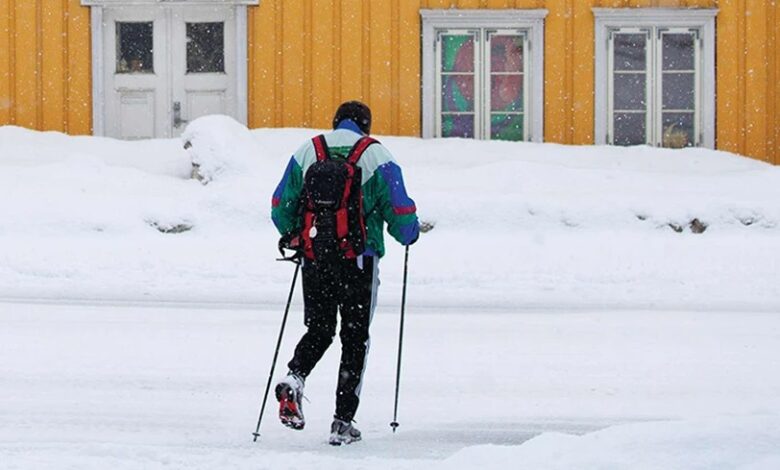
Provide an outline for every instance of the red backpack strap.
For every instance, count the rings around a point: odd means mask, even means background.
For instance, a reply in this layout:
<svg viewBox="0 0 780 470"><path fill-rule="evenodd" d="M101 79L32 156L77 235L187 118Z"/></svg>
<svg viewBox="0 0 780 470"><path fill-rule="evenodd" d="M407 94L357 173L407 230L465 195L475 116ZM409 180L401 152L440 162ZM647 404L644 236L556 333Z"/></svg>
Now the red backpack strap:
<svg viewBox="0 0 780 470"><path fill-rule="evenodd" d="M364 136L354 145L349 154L347 161L355 166L367 148L372 144L379 143L376 139L366 136Z"/></svg>
<svg viewBox="0 0 780 470"><path fill-rule="evenodd" d="M318 135L312 139L315 150L317 161L324 161L330 159L330 154L324 135Z"/></svg>

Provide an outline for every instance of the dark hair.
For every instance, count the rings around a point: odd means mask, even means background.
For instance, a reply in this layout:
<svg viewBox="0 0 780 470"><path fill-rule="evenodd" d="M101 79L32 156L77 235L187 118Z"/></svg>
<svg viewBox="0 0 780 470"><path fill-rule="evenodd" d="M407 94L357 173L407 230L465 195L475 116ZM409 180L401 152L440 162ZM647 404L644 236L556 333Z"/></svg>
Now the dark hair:
<svg viewBox="0 0 780 470"><path fill-rule="evenodd" d="M370 134L371 124L371 112L368 106L359 101L347 101L340 105L335 114L333 121L333 129L337 128L340 123L346 119L352 120L360 129L365 134Z"/></svg>

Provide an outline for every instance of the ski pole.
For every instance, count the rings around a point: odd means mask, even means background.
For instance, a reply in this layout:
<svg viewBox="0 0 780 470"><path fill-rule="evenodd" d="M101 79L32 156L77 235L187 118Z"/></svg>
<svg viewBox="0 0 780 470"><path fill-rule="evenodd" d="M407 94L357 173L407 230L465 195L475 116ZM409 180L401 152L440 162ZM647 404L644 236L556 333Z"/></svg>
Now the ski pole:
<svg viewBox="0 0 780 470"><path fill-rule="evenodd" d="M402 296L401 310L398 353L397 366L394 409L393 420L390 424L394 434L398 426L397 417L399 395L400 381L400 376L402 353L403 338L405 313L406 293L408 267L409 247L407 244L405 251Z"/></svg>
<svg viewBox="0 0 780 470"><path fill-rule="evenodd" d="M281 326L269 375L256 428L255 432L253 434L254 438L253 442L256 442L260 436L259 432L265 407L266 405L269 392L280 348L292 298L298 274L301 264L300 260L292 258L283 258L280 260L285 260L295 262L296 266L286 306L282 321Z"/></svg>

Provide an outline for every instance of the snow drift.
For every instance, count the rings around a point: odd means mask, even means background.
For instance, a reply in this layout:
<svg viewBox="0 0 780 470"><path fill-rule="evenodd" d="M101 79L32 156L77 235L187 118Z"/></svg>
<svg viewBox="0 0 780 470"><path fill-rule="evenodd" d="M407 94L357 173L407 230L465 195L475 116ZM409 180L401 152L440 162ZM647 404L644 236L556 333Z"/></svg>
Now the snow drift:
<svg viewBox="0 0 780 470"><path fill-rule="evenodd" d="M626 148L378 136L402 165L410 194L416 201L421 219L435 226L413 249L411 299L421 305L487 305L495 308L530 307L553 303L560 306L612 305L780 308L780 269L780 168L727 153L701 149L669 150L644 147ZM191 301L277 302L290 273L273 262L277 235L269 218L270 196L293 150L320 131L308 129L247 129L229 118L213 115L192 122L181 139L128 142L31 131L13 127L0 127L0 242L0 296L86 297ZM395 290L399 281L399 248L390 243L389 255L383 263L383 280ZM189 179L194 162L208 185Z"/></svg>

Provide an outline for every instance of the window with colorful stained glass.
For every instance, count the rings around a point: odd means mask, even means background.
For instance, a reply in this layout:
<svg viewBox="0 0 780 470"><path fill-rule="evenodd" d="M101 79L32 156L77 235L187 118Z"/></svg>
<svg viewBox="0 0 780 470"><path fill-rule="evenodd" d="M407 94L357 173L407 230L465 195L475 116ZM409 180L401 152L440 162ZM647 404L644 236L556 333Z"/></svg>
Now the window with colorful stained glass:
<svg viewBox="0 0 780 470"><path fill-rule="evenodd" d="M512 30L493 30L483 28L471 30L444 30L439 32L437 38L437 97L438 135L444 137L459 137L485 139L526 140L527 116L525 111L527 66L526 61L527 41L524 32Z"/></svg>

